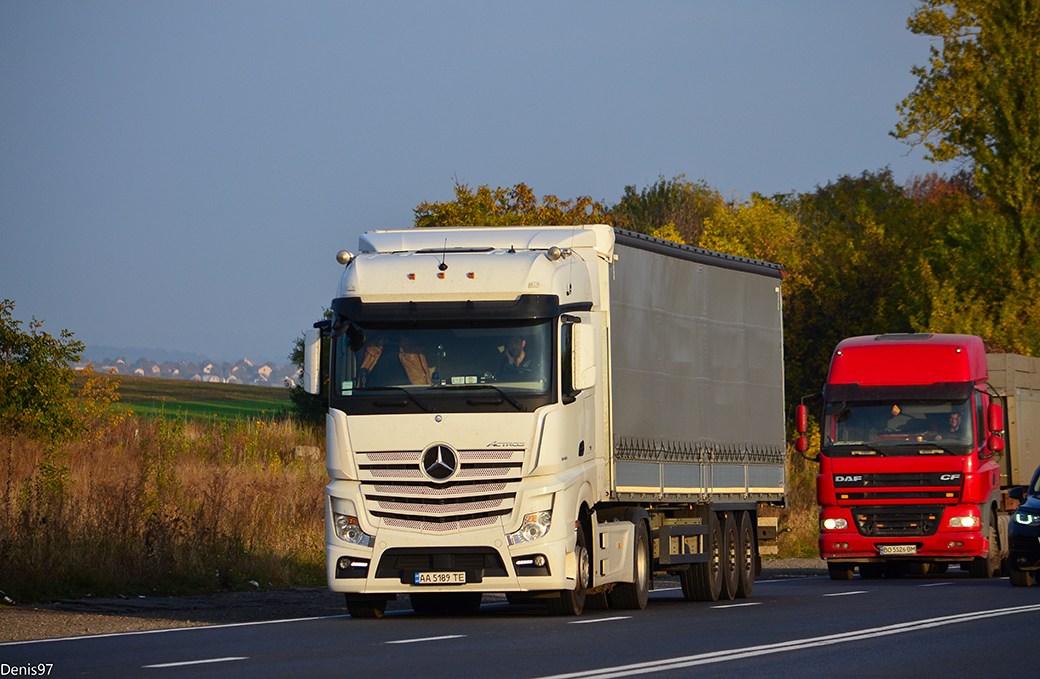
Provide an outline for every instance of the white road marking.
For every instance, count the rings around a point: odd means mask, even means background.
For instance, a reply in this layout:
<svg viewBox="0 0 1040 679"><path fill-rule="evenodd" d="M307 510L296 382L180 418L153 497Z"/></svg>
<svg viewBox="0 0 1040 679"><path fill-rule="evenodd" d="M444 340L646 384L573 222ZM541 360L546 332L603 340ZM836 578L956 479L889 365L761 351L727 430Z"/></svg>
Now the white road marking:
<svg viewBox="0 0 1040 679"><path fill-rule="evenodd" d="M854 595L865 594L868 592L864 591L846 591L848 592L843 592L824 594L823 597L833 597Z"/></svg>
<svg viewBox="0 0 1040 679"><path fill-rule="evenodd" d="M710 608L717 609L724 609L742 607L754 606L761 605L762 602L748 602L746 603L742 603L719 605L713 606Z"/></svg>
<svg viewBox="0 0 1040 679"><path fill-rule="evenodd" d="M920 585L920 587L930 587L951 585L955 583L948 581L944 582L939 582Z"/></svg>
<svg viewBox="0 0 1040 679"><path fill-rule="evenodd" d="M384 644L406 644L453 639L465 637L467 635L445 635L441 636L398 640L384 642Z"/></svg>
<svg viewBox="0 0 1040 679"><path fill-rule="evenodd" d="M165 668L180 667L196 665L217 663L246 660L249 657L226 657L222 658L218 658L189 661L176 662L141 666L146 669L159 668Z"/></svg>
<svg viewBox="0 0 1040 679"><path fill-rule="evenodd" d="M586 624L630 619L633 616L613 616L615 617L594 618L569 622L568 624Z"/></svg>
<svg viewBox="0 0 1040 679"><path fill-rule="evenodd" d="M540 679L613 679L664 671L671 671L690 667L826 646L923 630L986 619L1030 612L1035 613L1040 612L1040 604L1022 606L931 618L837 634L700 654L632 664L547 676Z"/></svg>

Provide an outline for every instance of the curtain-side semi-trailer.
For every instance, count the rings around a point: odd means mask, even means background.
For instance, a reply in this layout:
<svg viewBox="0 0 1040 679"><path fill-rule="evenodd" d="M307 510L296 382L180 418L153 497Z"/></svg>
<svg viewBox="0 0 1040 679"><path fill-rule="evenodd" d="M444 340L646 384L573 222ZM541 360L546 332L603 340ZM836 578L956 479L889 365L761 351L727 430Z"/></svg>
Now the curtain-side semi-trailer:
<svg viewBox="0 0 1040 679"><path fill-rule="evenodd" d="M1040 441L1040 359L1008 354L986 354L983 341L976 336L937 334L890 334L849 338L836 346L822 395L823 403L817 496L820 507L820 553L833 579L850 579L858 566L861 577L899 576L907 572L943 572L951 565L960 565L976 577L990 577L1007 567L1009 515L1016 503L1007 496L1011 487L1027 483L1040 460L1040 450L1030 449L1030 441ZM806 432L807 407L797 407L796 429ZM804 453L808 446L803 435L795 446Z"/></svg>
<svg viewBox="0 0 1040 679"><path fill-rule="evenodd" d="M760 506L785 502L781 267L683 246L601 225L571 227L434 228L364 233L358 255L342 251L337 258L345 266L329 319L306 334L304 384L313 394L328 388L326 525L327 575L331 590L345 593L348 610L355 617L380 617L388 600L404 593L419 612L474 610L485 593L505 593L511 602L543 602L552 614L579 615L585 607L644 608L656 573L677 573L687 600L749 597L759 562ZM322 337L329 338L329 372L320 371Z"/></svg>

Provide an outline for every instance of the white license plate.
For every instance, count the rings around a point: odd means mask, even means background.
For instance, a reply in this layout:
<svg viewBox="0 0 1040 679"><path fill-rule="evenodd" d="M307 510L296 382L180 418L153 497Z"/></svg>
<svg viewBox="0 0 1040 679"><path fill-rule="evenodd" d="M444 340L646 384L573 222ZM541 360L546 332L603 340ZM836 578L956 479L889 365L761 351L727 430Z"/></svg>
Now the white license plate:
<svg viewBox="0 0 1040 679"><path fill-rule="evenodd" d="M916 554L917 550L917 546L914 544L902 544L898 545L885 545L879 546L880 555L895 555Z"/></svg>
<svg viewBox="0 0 1040 679"><path fill-rule="evenodd" d="M466 572L417 572L414 576L414 584L419 585L445 585L466 584Z"/></svg>

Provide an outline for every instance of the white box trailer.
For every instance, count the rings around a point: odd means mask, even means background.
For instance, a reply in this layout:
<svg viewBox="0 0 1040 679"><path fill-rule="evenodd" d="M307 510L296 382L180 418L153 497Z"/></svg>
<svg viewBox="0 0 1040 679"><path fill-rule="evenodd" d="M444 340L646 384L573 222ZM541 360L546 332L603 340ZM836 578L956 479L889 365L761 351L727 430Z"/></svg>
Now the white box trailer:
<svg viewBox="0 0 1040 679"><path fill-rule="evenodd" d="M389 598L409 593L414 609L426 612L475 608L484 592L505 592L510 601L543 601L554 614L579 614L585 606L643 608L656 573L677 573L688 600L749 597L758 565L759 507L785 502L785 463L781 289L782 269L777 265L700 250L601 225L569 227L444 228L365 233L358 254L339 253L344 269L330 319L307 334L305 384L313 394L327 381L327 547L329 587L344 594L353 616L380 616ZM328 372L319 374L320 337L330 338Z"/></svg>
<svg viewBox="0 0 1040 679"><path fill-rule="evenodd" d="M1005 448L1001 465L1001 487L1005 489L1029 484L1033 473L1040 464L1040 358L1011 354L986 354L990 385L1004 401L1005 429Z"/></svg>

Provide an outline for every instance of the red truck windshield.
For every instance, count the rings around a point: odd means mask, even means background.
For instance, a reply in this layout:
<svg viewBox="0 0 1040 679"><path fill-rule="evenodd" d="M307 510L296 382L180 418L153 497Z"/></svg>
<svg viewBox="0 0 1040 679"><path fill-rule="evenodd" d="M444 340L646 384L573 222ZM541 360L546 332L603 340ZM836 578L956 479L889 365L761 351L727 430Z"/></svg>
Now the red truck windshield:
<svg viewBox="0 0 1040 679"><path fill-rule="evenodd" d="M830 403L825 411L823 445L825 453L834 455L861 454L917 454L921 451L965 454L974 449L974 437L971 399L957 402L916 401L885 403Z"/></svg>

